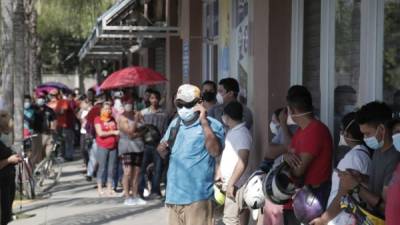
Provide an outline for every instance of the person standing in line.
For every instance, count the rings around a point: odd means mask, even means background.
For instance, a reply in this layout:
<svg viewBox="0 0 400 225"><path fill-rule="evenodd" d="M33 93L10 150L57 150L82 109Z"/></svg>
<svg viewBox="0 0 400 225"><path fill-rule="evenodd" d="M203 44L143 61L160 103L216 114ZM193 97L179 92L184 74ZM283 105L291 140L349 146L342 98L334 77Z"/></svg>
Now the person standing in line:
<svg viewBox="0 0 400 225"><path fill-rule="evenodd" d="M292 176L297 179L301 178L303 184L309 186L311 190L319 196L318 200L325 208L329 196L331 184L330 179L332 168L331 169L332 155L332 138L329 129L320 121L315 118L313 114L313 107L311 94L305 86L296 85L289 88L287 96L288 115L299 127L292 137L290 146L287 152L283 154L283 160L289 165ZM284 225L300 224L294 214L291 202L283 207Z"/></svg>
<svg viewBox="0 0 400 225"><path fill-rule="evenodd" d="M394 171L397 165L400 161L400 154L393 145L392 136L392 130L388 123L392 120L392 111L386 103L374 101L362 106L356 113L356 121L359 125L364 137L364 141L368 147L374 151L368 177L357 171L352 170L339 172L340 184L344 192L352 191L353 193L357 193L361 201L365 202L369 210L374 214L382 218L384 217L385 209L387 198L387 189L390 183Z"/></svg>
<svg viewBox="0 0 400 225"><path fill-rule="evenodd" d="M118 146L119 153L123 166L123 180L122 180L125 198L124 205L143 205L147 202L139 197L138 189L140 178L140 166L142 165L144 150L144 144L142 138L142 133L137 130L141 122L141 118L139 112L133 111L133 103L125 103L124 108L124 112L119 116L118 121L118 127L120 131L120 138Z"/></svg>
<svg viewBox="0 0 400 225"><path fill-rule="evenodd" d="M233 78L225 78L221 80L220 81L218 87L218 92L216 97L219 104L214 106L208 110L209 116L216 119L222 123L222 116L224 107L229 103L233 101L237 101L239 92L240 91L239 84L237 80ZM246 122L246 127L250 130L252 130L253 122L253 116L251 111L247 106L243 105L243 121Z"/></svg>
<svg viewBox="0 0 400 225"><path fill-rule="evenodd" d="M239 102L235 101L229 103L225 106L222 118L225 124L229 129L226 136L225 143L225 147L223 151L220 166L222 181L222 190L226 192L226 196L224 208L223 222L227 225L231 225L248 224L249 220L249 210L243 207L243 193L244 189L243 185L248 178L244 174L247 167L250 151L252 144L252 137L244 122L242 122L243 114L243 107Z"/></svg>
<svg viewBox="0 0 400 225"><path fill-rule="evenodd" d="M117 125L112 115L110 102L104 102L101 111L100 116L95 118L94 122L95 126L96 135L97 151L97 159L99 164L99 168L97 172L97 180L98 192L101 197L105 194L102 187L103 175L107 168L107 189L108 195L114 195L115 193L112 188L112 185L116 170L117 151L116 151L118 140L119 130L117 129Z"/></svg>
<svg viewBox="0 0 400 225"><path fill-rule="evenodd" d="M217 105L217 101L216 97L217 93L217 86L215 82L208 80L202 83L202 95L203 105L207 111L209 110L216 105Z"/></svg>
<svg viewBox="0 0 400 225"><path fill-rule="evenodd" d="M168 210L168 224L173 225L212 225L213 221L213 208L212 203L215 166L215 157L219 156L223 148L224 138L224 127L219 121L207 116L207 112L201 103L200 89L194 85L184 84L179 87L176 97L175 104L177 108L178 117L171 122L167 131L160 143L157 150L164 158L168 153L170 157L167 179L168 181L166 191L166 203Z"/></svg>
<svg viewBox="0 0 400 225"><path fill-rule="evenodd" d="M150 199L158 199L162 197L160 187L161 178L163 171L163 161L157 151L157 144L152 144L148 143L150 144L145 144L145 149L141 173L140 192L143 197L146 181L146 172L149 165L153 162L154 168L154 172L151 181L151 188L150 195L147 197ZM150 103L150 107L141 110L141 114L143 117L144 124L149 124L155 126L161 135L164 134L168 125L168 116L160 106L159 104L161 97L160 93L155 90L151 90L149 99Z"/></svg>

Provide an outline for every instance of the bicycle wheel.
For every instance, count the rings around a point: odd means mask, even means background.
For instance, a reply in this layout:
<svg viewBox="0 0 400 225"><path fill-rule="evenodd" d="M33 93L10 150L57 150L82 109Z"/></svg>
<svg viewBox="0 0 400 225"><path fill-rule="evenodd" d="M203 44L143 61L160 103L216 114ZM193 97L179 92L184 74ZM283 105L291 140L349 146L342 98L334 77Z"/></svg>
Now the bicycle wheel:
<svg viewBox="0 0 400 225"><path fill-rule="evenodd" d="M23 167L21 175L22 175L22 180L23 194L29 199L33 199L35 196L35 181L28 169L27 165L24 163L25 164Z"/></svg>
<svg viewBox="0 0 400 225"><path fill-rule="evenodd" d="M54 158L56 157L45 158L42 162L41 161L35 170L34 175L35 173L36 185L36 186L42 190L46 187L48 187L55 184L59 179L61 175L62 168L60 163Z"/></svg>

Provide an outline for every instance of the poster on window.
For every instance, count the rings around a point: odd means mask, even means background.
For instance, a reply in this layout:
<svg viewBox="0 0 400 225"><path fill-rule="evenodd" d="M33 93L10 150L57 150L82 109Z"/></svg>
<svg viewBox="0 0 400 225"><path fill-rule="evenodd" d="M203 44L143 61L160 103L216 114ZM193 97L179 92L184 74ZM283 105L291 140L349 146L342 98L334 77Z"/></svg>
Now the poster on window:
<svg viewBox="0 0 400 225"><path fill-rule="evenodd" d="M219 49L219 72L220 78L224 78L229 76L230 58L229 46L230 42L230 13L231 5L230 0L220 0L219 3L219 45L218 43Z"/></svg>
<svg viewBox="0 0 400 225"><path fill-rule="evenodd" d="M236 8L235 18L236 16L234 33L236 38L236 59L237 69L236 69L239 82L240 86L239 100L245 104L247 103L248 89L249 60L249 30L248 7L248 0L236 0L236 5L235 10Z"/></svg>

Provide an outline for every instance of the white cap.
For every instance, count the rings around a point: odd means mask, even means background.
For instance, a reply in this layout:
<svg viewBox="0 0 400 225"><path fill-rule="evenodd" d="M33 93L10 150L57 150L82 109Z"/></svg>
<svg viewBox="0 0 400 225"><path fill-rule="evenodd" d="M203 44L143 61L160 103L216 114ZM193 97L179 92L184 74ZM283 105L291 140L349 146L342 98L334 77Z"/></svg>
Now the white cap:
<svg viewBox="0 0 400 225"><path fill-rule="evenodd" d="M176 100L181 100L188 103L193 101L197 98L200 98L200 89L196 86L189 84L182 84L178 89L176 97Z"/></svg>

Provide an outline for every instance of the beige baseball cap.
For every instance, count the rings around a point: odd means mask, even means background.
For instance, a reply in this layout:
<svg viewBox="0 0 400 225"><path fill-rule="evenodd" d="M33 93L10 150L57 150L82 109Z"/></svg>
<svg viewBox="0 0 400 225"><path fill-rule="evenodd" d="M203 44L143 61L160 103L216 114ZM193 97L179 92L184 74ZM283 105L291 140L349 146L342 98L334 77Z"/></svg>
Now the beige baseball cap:
<svg viewBox="0 0 400 225"><path fill-rule="evenodd" d="M196 99L200 98L201 93L200 89L196 86L189 84L182 84L178 89L176 97L176 100L181 100L188 103L193 101Z"/></svg>

